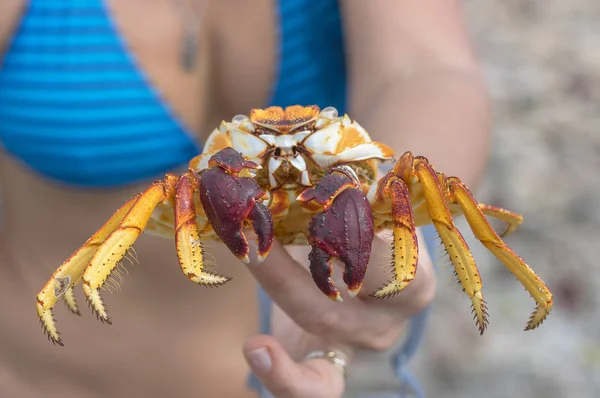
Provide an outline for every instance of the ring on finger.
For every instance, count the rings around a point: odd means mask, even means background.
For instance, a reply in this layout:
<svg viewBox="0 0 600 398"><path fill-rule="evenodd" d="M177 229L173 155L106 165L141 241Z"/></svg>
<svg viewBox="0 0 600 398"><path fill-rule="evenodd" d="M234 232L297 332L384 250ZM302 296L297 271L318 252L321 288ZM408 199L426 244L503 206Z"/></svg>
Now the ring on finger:
<svg viewBox="0 0 600 398"><path fill-rule="evenodd" d="M346 378L347 368L349 362L340 355L334 351L315 350L311 352L305 356L304 360L313 359L325 359L332 363L341 373L344 378Z"/></svg>

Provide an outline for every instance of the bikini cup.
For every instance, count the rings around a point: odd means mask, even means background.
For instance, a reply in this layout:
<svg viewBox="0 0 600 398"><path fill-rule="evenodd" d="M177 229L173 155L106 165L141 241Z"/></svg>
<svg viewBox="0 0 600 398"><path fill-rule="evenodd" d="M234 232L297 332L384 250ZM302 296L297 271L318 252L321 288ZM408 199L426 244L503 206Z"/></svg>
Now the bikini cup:
<svg viewBox="0 0 600 398"><path fill-rule="evenodd" d="M102 0L67 2L60 0L35 0L30 3L7 49L0 72L0 141L5 150L27 167L52 180L70 185L104 187L121 185L158 178L168 171L184 165L201 150L192 137L175 117L144 77L119 35Z"/></svg>

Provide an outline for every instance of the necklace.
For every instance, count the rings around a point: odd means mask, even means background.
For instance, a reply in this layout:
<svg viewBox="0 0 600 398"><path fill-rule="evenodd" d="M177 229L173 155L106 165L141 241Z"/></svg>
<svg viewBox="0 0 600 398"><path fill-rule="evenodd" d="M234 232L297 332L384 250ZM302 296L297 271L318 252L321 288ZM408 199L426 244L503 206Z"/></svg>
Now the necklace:
<svg viewBox="0 0 600 398"><path fill-rule="evenodd" d="M200 21L195 12L189 0L177 0L183 24L183 38L180 46L180 65L183 70L187 72L190 72L194 70L196 65L198 50ZM181 3L185 2L185 6Z"/></svg>

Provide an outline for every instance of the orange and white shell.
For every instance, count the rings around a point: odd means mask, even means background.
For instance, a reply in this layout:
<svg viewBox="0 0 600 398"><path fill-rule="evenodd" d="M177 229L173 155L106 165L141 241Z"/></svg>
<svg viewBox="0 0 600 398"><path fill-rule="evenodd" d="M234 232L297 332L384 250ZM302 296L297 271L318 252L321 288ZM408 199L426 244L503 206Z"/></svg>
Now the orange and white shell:
<svg viewBox="0 0 600 398"><path fill-rule="evenodd" d="M394 155L393 151L390 147L372 140L364 128L346 115L339 117L336 108L330 107L321 110L316 106L291 106L286 108L274 107L253 110L249 116L243 115L236 116L229 122L222 122L220 126L211 133L206 142L202 154L190 162L190 167L198 172L208 168L208 160L213 154L226 147L232 147L243 155L246 159L254 162L265 168L268 175L268 186L262 186L267 190L291 183L306 187L312 185L311 172L321 174L335 165L352 163L377 159L381 161L392 160ZM299 175L296 181L281 181L278 171L285 166L293 168L293 175Z"/></svg>

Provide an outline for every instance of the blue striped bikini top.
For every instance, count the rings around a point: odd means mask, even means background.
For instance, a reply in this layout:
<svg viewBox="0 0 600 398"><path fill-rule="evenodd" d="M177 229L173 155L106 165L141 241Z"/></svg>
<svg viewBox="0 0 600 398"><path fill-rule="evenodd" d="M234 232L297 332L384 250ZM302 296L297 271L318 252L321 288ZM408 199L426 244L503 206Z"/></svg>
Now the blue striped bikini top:
<svg viewBox="0 0 600 398"><path fill-rule="evenodd" d="M201 143L195 142L191 132L187 131L145 76L120 35L103 0L31 0L8 46L0 67L0 142L5 151L33 170L54 181L76 186L93 187L117 186L161 177L166 172L184 165L201 150ZM343 112L345 107L346 78L342 34L337 0L280 0L278 4L280 43L278 75L270 104L257 104L256 108L268 105L316 104L322 107L335 106Z"/></svg>

